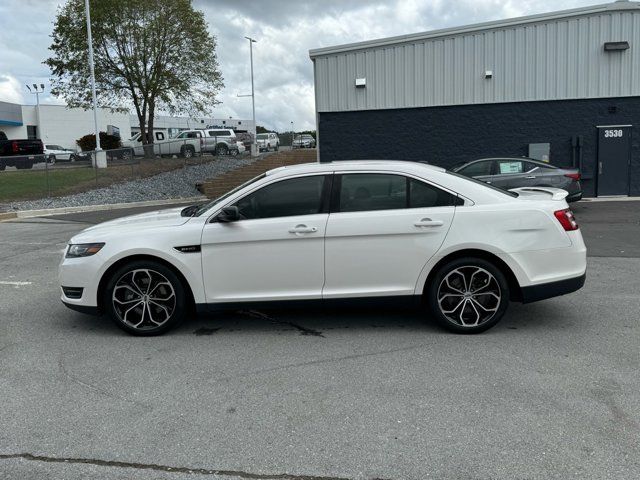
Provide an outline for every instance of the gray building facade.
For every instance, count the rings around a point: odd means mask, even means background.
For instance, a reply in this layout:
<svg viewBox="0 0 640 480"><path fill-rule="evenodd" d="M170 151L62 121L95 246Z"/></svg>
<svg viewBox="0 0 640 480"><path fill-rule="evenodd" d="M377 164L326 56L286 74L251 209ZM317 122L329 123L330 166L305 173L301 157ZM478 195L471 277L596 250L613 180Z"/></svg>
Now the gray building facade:
<svg viewBox="0 0 640 480"><path fill-rule="evenodd" d="M602 5L314 50L310 52L314 67L320 161L365 158L390 158L431 162L445 167L483 157L529 155L530 144L548 144L550 162L562 166L574 165L582 168L586 195L640 195L640 14L640 2L620 1Z"/></svg>

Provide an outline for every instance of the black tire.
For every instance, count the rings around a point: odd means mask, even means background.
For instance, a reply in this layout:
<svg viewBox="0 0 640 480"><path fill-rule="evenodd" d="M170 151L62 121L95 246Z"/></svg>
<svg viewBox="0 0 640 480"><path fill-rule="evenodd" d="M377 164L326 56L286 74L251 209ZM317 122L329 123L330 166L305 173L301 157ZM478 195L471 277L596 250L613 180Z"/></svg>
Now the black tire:
<svg viewBox="0 0 640 480"><path fill-rule="evenodd" d="M483 332L497 324L504 315L508 307L510 295L508 282L502 271L489 261L480 258L470 257L466 257L453 260L440 267L431 280L425 291L427 304L434 319L442 326L450 331L457 333L469 334Z"/></svg>
<svg viewBox="0 0 640 480"><path fill-rule="evenodd" d="M227 146L223 144L219 144L221 145L217 145L215 149L215 155L219 156L223 155L227 155L229 150Z"/></svg>
<svg viewBox="0 0 640 480"><path fill-rule="evenodd" d="M274 151L278 151L279 149L279 143L277 143L274 149Z"/></svg>
<svg viewBox="0 0 640 480"><path fill-rule="evenodd" d="M129 149L123 152L121 158L125 161L130 161L133 157L133 151Z"/></svg>
<svg viewBox="0 0 640 480"><path fill-rule="evenodd" d="M195 153L195 151L194 147L190 145L186 145L186 146L181 147L181 156L184 158L190 158L194 157Z"/></svg>
<svg viewBox="0 0 640 480"><path fill-rule="evenodd" d="M47 157L47 161L50 165L54 165L56 162L56 156L52 154L53 155L49 155L48 159Z"/></svg>
<svg viewBox="0 0 640 480"><path fill-rule="evenodd" d="M0 171L4 171L6 167L6 165L4 163L0 162Z"/></svg>
<svg viewBox="0 0 640 480"><path fill-rule="evenodd" d="M230 155L234 157L236 157L239 153L238 149L233 149L231 150L230 151Z"/></svg>
<svg viewBox="0 0 640 480"><path fill-rule="evenodd" d="M139 260L123 265L111 275L102 294L102 298L105 311L116 325L128 333L138 336L152 336L162 334L173 328L183 321L187 313L187 294L184 286L174 271L162 264L151 260ZM164 303L164 310L158 306L161 302L156 303L152 300L147 299L145 304L144 295L154 299L148 293L151 289L151 294L168 297L164 302L174 298L176 302ZM125 284L130 281L139 286L138 290L139 294L131 288L125 288ZM149 285L145 294L141 294L145 286L144 282L145 278L149 278ZM160 325L156 325L151 321L155 313L156 319L161 320ZM169 296L169 287L165 284L165 280L169 283L174 297ZM138 327L134 325L141 317L141 321ZM113 299L115 290L115 299L120 298L120 303ZM128 297L122 295L130 295L133 300L127 300ZM151 272L148 277L142 272ZM153 286L154 281L161 284ZM140 299L138 304L132 303ZM161 318L169 315L166 319Z"/></svg>
<svg viewBox="0 0 640 480"><path fill-rule="evenodd" d="M69 157L69 162L73 162L77 161L77 156L75 154L71 154Z"/></svg>

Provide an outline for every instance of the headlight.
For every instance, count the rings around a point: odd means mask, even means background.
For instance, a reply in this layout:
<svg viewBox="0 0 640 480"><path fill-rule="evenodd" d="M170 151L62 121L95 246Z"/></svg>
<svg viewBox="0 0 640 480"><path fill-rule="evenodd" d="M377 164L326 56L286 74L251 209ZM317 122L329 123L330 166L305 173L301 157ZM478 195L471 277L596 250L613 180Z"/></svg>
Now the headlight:
<svg viewBox="0 0 640 480"><path fill-rule="evenodd" d="M95 254L101 250L105 244L103 243L91 243L87 244L73 244L69 245L66 255L66 258L72 258L85 257L90 256Z"/></svg>

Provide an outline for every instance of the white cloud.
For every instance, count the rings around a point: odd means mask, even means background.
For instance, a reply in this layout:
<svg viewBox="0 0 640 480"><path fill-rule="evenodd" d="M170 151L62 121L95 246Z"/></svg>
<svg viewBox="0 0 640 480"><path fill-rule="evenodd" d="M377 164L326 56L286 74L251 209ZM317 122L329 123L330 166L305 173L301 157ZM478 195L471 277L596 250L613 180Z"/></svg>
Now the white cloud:
<svg viewBox="0 0 640 480"><path fill-rule="evenodd" d="M20 83L16 78L11 75L4 74L0 74L0 101L15 103L24 103L24 97L22 91L22 87Z"/></svg>

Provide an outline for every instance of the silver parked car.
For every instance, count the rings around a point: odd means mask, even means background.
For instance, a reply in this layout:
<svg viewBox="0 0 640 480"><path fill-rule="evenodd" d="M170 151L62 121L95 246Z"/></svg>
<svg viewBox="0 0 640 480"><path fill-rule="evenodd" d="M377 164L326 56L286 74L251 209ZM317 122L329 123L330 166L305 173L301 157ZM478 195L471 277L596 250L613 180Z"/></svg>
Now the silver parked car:
<svg viewBox="0 0 640 480"><path fill-rule="evenodd" d="M453 168L452 170L463 175L477 179L506 190L521 187L548 187L561 188L569 193L566 199L567 202L579 201L582 197L579 168L561 168L538 160L527 158L485 158L466 163Z"/></svg>
<svg viewBox="0 0 640 480"><path fill-rule="evenodd" d="M315 148L316 144L315 138L308 134L303 134L295 137L293 144L293 148Z"/></svg>

